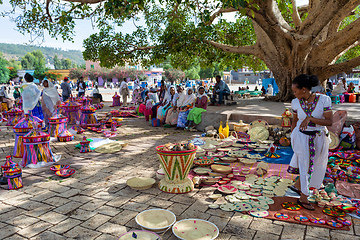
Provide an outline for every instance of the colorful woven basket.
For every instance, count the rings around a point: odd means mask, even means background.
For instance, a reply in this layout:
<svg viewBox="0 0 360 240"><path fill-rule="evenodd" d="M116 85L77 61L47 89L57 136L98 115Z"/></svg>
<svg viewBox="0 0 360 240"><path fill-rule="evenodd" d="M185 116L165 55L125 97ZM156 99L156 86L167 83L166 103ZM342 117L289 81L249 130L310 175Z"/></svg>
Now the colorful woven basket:
<svg viewBox="0 0 360 240"><path fill-rule="evenodd" d="M15 107L8 111L7 112L7 121L6 126L13 126L17 124L18 122L23 116L24 111L16 107Z"/></svg>
<svg viewBox="0 0 360 240"><path fill-rule="evenodd" d="M57 136L59 137L57 137L59 142L65 142L72 141L74 138L73 134L71 134L67 129L65 130L61 133Z"/></svg>

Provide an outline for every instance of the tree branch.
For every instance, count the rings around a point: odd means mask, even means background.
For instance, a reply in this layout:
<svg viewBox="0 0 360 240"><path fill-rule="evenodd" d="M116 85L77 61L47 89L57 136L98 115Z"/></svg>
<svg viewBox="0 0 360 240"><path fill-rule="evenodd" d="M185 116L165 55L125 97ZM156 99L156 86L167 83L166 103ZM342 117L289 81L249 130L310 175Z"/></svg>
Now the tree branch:
<svg viewBox="0 0 360 240"><path fill-rule="evenodd" d="M247 46L234 46L221 43L210 40L203 40L204 42L209 44L215 47L223 50L226 52L241 54L252 55L256 56L260 56L261 54L257 45Z"/></svg>
<svg viewBox="0 0 360 240"><path fill-rule="evenodd" d="M357 57L342 63L334 64L328 66L320 70L321 71L323 72L325 76L329 77L342 72L346 72L350 70L355 67L359 66L360 64L360 56Z"/></svg>
<svg viewBox="0 0 360 240"><path fill-rule="evenodd" d="M315 60L314 62L319 61L325 63L329 63L333 61L335 57L336 57L355 43L360 40L360 18L346 26L343 30L342 30L333 34L333 36L329 38L325 41L318 45L316 49L312 55Z"/></svg>
<svg viewBox="0 0 360 240"><path fill-rule="evenodd" d="M295 27L300 27L302 21L301 21L297 7L296 0L291 0L293 7L292 16Z"/></svg>
<svg viewBox="0 0 360 240"><path fill-rule="evenodd" d="M158 46L148 46L146 47L134 47L134 49L127 51L122 51L118 48L114 48L119 52L117 53L122 54L127 55L132 53L136 51L144 51L153 49Z"/></svg>
<svg viewBox="0 0 360 240"><path fill-rule="evenodd" d="M239 9L233 8L220 8L220 9L211 15L210 20L208 23L205 24L208 25L212 24L215 19L221 14L224 13L235 12L239 11Z"/></svg>
<svg viewBox="0 0 360 240"><path fill-rule="evenodd" d="M65 0L63 1L72 2L78 2L84 4L94 4L106 1L107 0Z"/></svg>
<svg viewBox="0 0 360 240"><path fill-rule="evenodd" d="M353 12L356 7L360 4L360 0L352 0L354 1L350 1L339 11L338 11L331 21L329 27L328 32L328 36L330 36L337 32L340 25L343 20Z"/></svg>
<svg viewBox="0 0 360 240"><path fill-rule="evenodd" d="M53 22L50 12L49 8L51 0L46 0L46 13L50 22L52 23Z"/></svg>

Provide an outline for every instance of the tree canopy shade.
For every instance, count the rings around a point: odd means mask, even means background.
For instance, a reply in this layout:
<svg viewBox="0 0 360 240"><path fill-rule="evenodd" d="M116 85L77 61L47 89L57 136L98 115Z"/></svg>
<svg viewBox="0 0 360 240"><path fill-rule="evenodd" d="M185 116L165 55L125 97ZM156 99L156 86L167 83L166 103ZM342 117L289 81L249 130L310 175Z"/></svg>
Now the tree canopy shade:
<svg viewBox="0 0 360 240"><path fill-rule="evenodd" d="M295 76L302 73L318 75L322 81L337 73L343 72L360 65L359 47L360 37L359 0L309 0L309 6L298 8L295 0L68 0L64 1L58 0L39 1L35 0L10 0L11 5L21 11L21 15L14 18L20 32L28 32L41 36L46 30L53 37L60 37L66 40L72 40L76 19L91 18L100 30L84 41L85 50L83 54L85 59L100 60L103 66L124 65L126 61L140 61L144 64L158 63L164 60L166 56L171 55L171 66L186 69L197 57L203 67L216 63L237 68L245 65L255 69L264 64L273 72L280 91L278 96L280 100L287 100L292 97L291 82ZM132 34L126 34L116 31L116 26L122 25L126 20L144 18L145 24L138 27ZM226 20L222 15L231 12L236 13L234 21ZM336 63L338 59L344 55L349 58L344 61Z"/></svg>

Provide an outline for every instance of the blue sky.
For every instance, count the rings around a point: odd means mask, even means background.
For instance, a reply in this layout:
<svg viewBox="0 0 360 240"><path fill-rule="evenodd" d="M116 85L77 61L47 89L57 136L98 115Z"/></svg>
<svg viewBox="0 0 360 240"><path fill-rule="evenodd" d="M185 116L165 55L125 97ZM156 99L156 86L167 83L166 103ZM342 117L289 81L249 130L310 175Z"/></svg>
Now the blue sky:
<svg viewBox="0 0 360 240"><path fill-rule="evenodd" d="M90 21L86 20L78 20L76 23L75 32L74 43L66 41L58 40L51 38L47 35L45 37L45 42L40 45L58 48L61 48L65 50L83 50L82 44L83 40L97 31L93 28ZM28 34L24 35L21 34L15 30L15 24L7 18L0 17L0 31L2 35L0 39L0 42L6 43L10 43L23 44L29 43L30 37ZM124 26L118 30L120 31L131 33L135 28L135 27L132 21L124 24ZM3 5L0 5L0 11L8 10L10 7L8 0L5 0ZM298 5L303 5L308 3L308 0L297 0ZM232 14L225 16L225 18L233 18Z"/></svg>

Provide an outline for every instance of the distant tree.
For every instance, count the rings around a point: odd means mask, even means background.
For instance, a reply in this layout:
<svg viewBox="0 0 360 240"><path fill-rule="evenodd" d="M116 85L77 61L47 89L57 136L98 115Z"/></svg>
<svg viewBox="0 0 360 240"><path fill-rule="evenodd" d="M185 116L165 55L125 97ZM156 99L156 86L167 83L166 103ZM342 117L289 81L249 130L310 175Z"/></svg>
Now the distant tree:
<svg viewBox="0 0 360 240"><path fill-rule="evenodd" d="M35 56L31 53L29 52L25 54L21 59L21 65L23 69L28 70L33 70L35 65Z"/></svg>
<svg viewBox="0 0 360 240"><path fill-rule="evenodd" d="M195 66L187 70L185 70L185 78L190 78L188 79L196 80L200 79L199 70L200 72L200 66L198 65L199 66Z"/></svg>
<svg viewBox="0 0 360 240"><path fill-rule="evenodd" d="M16 70L20 70L21 68L21 62L19 61L14 60L16 59L12 59L8 61L8 67L12 67Z"/></svg>
<svg viewBox="0 0 360 240"><path fill-rule="evenodd" d="M18 77L17 70L13 67L7 67L9 70L9 80L11 80L17 77Z"/></svg>
<svg viewBox="0 0 360 240"><path fill-rule="evenodd" d="M65 59L63 58L61 59L62 69L70 69L72 65L72 62L69 58Z"/></svg>
<svg viewBox="0 0 360 240"><path fill-rule="evenodd" d="M86 65L84 64L79 64L78 67L80 69L86 69Z"/></svg>
<svg viewBox="0 0 360 240"><path fill-rule="evenodd" d="M70 79L74 79L78 80L81 76L85 76L84 75L85 70L83 69L76 68L72 68L71 70L70 68L69 75Z"/></svg>
<svg viewBox="0 0 360 240"><path fill-rule="evenodd" d="M62 63L60 59L59 59L57 55L56 54L53 58L54 64L55 69L62 69Z"/></svg>
<svg viewBox="0 0 360 240"><path fill-rule="evenodd" d="M4 57L3 59L3 55L4 54L0 53L0 83L4 83L8 82L9 78L9 76L10 70L6 67L8 62L7 61Z"/></svg>
<svg viewBox="0 0 360 240"><path fill-rule="evenodd" d="M201 79L213 78L214 73L215 69L216 68L204 68L206 69L201 69L199 73Z"/></svg>
<svg viewBox="0 0 360 240"><path fill-rule="evenodd" d="M167 69L173 68L170 63L168 63L164 65L163 68L165 70L169 70Z"/></svg>
<svg viewBox="0 0 360 240"><path fill-rule="evenodd" d="M171 81L172 85L177 80L181 79L185 77L185 73L183 71L176 69L169 69L165 71L165 77L170 81Z"/></svg>
<svg viewBox="0 0 360 240"><path fill-rule="evenodd" d="M44 73L44 74L47 78L55 80L60 77L61 77L61 74L60 74L56 72L51 71L47 71L45 72Z"/></svg>
<svg viewBox="0 0 360 240"><path fill-rule="evenodd" d="M39 50L34 50L33 52L29 52L24 55L21 60L21 65L23 69L30 70L35 70L34 75L35 78L42 79L44 78L45 66L45 59L42 52Z"/></svg>

